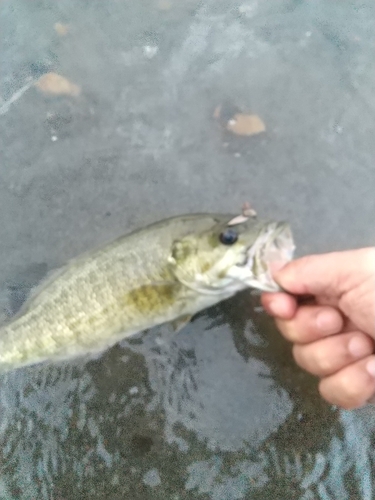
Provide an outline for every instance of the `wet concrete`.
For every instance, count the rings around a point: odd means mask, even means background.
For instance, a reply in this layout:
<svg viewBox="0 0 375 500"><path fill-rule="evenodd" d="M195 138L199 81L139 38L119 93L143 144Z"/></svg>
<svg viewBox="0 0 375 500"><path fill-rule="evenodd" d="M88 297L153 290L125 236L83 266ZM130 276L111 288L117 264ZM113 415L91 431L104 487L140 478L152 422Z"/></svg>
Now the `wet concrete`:
<svg viewBox="0 0 375 500"><path fill-rule="evenodd" d="M301 1L237 2L152 0L140 3L111 0L100 2L1 0L0 97L0 304L4 317L12 314L46 272L81 252L152 221L174 214L197 211L237 211L243 201L250 200L260 215L289 219L294 232L299 254L364 246L374 242L375 185L374 154L374 7L372 3ZM193 498L223 500L255 498L342 499L373 499L374 438L371 408L352 413L335 411L318 398L315 381L295 368L288 349L268 319L254 309L257 301L246 293L204 313L176 336L166 326L147 332L87 363L81 360L59 366L34 367L0 379L1 499L187 499ZM259 115L267 131L245 138L226 131L226 124L234 112ZM62 95L50 94L36 82L48 72L59 74L70 82Z"/></svg>

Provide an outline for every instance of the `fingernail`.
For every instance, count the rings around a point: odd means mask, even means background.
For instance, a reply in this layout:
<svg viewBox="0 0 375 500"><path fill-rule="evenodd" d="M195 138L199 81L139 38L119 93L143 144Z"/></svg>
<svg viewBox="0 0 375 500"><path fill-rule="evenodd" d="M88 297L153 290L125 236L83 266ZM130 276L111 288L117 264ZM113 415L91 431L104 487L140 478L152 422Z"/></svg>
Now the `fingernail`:
<svg viewBox="0 0 375 500"><path fill-rule="evenodd" d="M348 345L348 349L352 356L356 358L360 358L365 356L370 353L369 352L369 343L363 338L359 337L355 337L350 340Z"/></svg>
<svg viewBox="0 0 375 500"><path fill-rule="evenodd" d="M337 333L337 332L341 325L338 320L337 315L334 311L325 310L318 313L316 320L317 327L323 332L329 334Z"/></svg>
<svg viewBox="0 0 375 500"><path fill-rule="evenodd" d="M367 372L373 377L375 378L375 358L372 358L367 362L366 367Z"/></svg>

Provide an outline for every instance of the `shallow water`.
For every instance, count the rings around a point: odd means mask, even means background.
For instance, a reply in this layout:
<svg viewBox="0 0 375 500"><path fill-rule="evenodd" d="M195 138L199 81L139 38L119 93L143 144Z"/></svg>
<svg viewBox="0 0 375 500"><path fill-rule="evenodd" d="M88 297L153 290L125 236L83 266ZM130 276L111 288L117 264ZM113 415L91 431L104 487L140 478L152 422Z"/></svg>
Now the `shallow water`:
<svg viewBox="0 0 375 500"><path fill-rule="evenodd" d="M177 335L167 326L152 329L116 346L93 361L79 360L54 366L42 365L11 373L1 378L1 499L140 498L194 498L221 499L266 498L331 499L373 498L372 475L375 457L374 434L366 424L366 410L352 413L336 411L321 401L316 393L316 383L292 364L289 347L274 330L270 321L257 307L257 300L246 292L202 314Z"/></svg>
<svg viewBox="0 0 375 500"><path fill-rule="evenodd" d="M5 319L16 310L48 270L135 227L179 213L199 211L233 213L248 199L261 215L290 221L300 254L371 245L375 240L374 154L374 2L279 0L266 1L208 0L89 1L0 0L0 313ZM330 407L317 396L317 381L295 368L287 342L283 341L251 293L244 293L205 312L176 335L167 325L142 333L92 360L81 359L58 365L41 365L0 377L0 500L153 499L184 500L307 499L371 500L374 496L374 408L347 413ZM258 115L267 130L248 138L228 132L227 125L236 113ZM69 80L68 95L56 95L34 85L49 71Z"/></svg>

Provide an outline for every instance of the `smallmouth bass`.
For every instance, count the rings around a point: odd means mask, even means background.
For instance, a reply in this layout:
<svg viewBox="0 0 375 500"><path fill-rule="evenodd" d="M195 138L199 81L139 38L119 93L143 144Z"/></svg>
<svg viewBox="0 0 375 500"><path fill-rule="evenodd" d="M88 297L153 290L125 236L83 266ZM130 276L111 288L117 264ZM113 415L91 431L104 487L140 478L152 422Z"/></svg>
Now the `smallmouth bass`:
<svg viewBox="0 0 375 500"><path fill-rule="evenodd" d="M232 296L239 291L249 287L265 291L280 290L270 274L269 263L274 260L287 262L293 258L294 242L288 223L259 221L256 217L249 217L220 214L193 214L170 218L125 235L101 249L74 259L42 283L15 317L0 329L0 371L6 371L46 361L56 361L101 352L123 339L141 331L163 323L191 316Z"/></svg>

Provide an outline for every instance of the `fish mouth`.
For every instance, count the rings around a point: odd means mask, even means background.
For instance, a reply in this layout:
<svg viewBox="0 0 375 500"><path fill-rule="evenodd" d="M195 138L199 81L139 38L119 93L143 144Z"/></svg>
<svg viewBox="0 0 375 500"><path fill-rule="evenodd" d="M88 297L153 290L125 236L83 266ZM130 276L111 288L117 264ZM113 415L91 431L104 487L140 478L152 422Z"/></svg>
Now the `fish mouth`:
<svg viewBox="0 0 375 500"><path fill-rule="evenodd" d="M280 267L291 261L293 258L295 246L291 229L288 223L284 222L271 222L262 230L255 243L247 249L245 268L249 271L249 275L244 280L248 286L262 291L275 292L283 290L275 281L272 276L271 266L276 264Z"/></svg>

